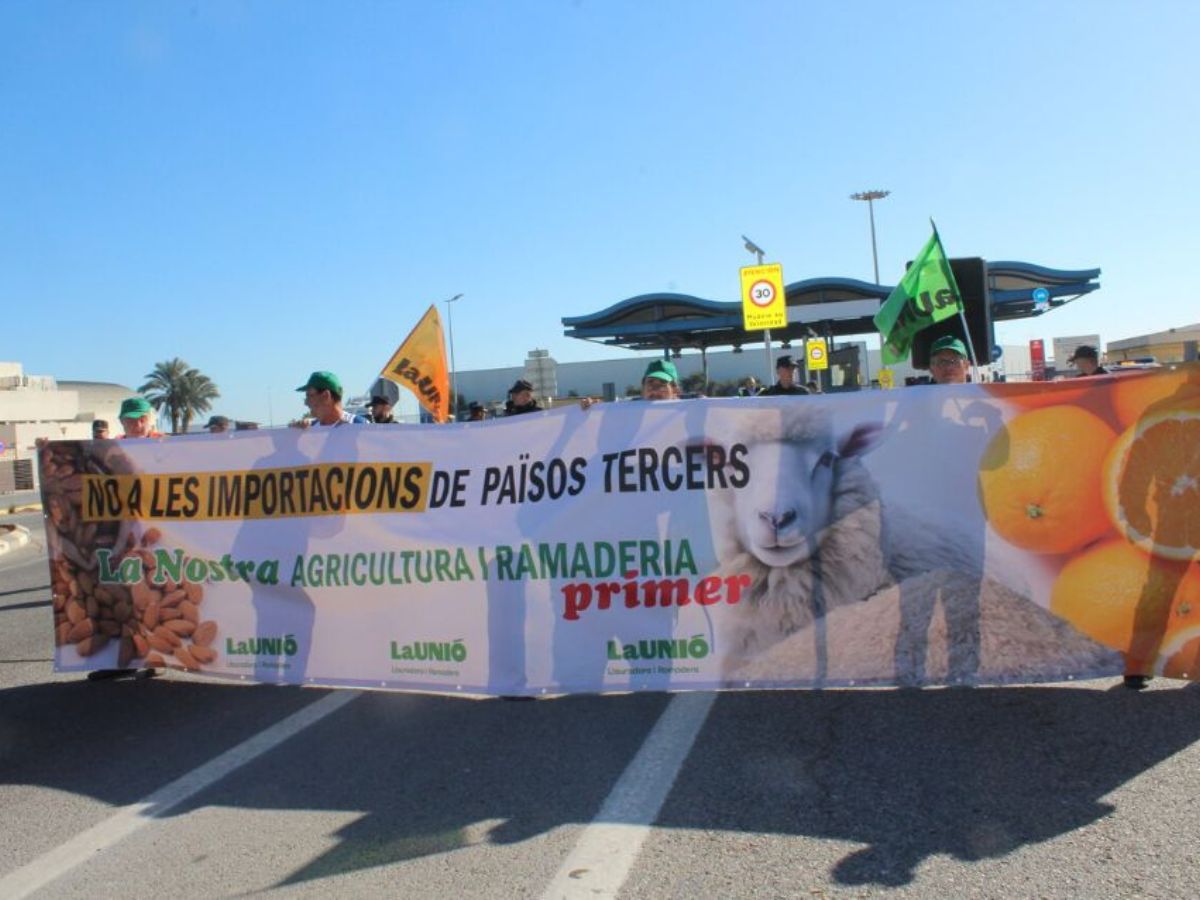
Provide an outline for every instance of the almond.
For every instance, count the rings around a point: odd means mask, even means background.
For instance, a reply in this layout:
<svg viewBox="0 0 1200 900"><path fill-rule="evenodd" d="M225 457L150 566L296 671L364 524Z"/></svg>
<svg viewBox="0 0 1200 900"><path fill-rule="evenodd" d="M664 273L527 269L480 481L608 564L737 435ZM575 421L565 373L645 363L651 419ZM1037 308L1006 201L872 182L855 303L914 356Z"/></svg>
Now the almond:
<svg viewBox="0 0 1200 900"><path fill-rule="evenodd" d="M191 671L195 671L200 668L199 664L195 658L182 646L175 649L174 656L185 669Z"/></svg>
<svg viewBox="0 0 1200 900"><path fill-rule="evenodd" d="M135 609L144 610L151 602L156 602L160 599L161 595L143 581L139 581L130 586L130 591Z"/></svg>
<svg viewBox="0 0 1200 900"><path fill-rule="evenodd" d="M163 597L161 603L162 606L176 606L187 598L187 592L183 589L177 588L166 593Z"/></svg>
<svg viewBox="0 0 1200 900"><path fill-rule="evenodd" d="M91 636L94 632L94 625L92 620L86 618L72 625L67 635L68 642L74 643Z"/></svg>
<svg viewBox="0 0 1200 900"><path fill-rule="evenodd" d="M174 647L178 647L182 645L182 639L173 631L164 625L160 625L152 631L152 636L161 638L169 642ZM153 647L153 641L151 643Z"/></svg>
<svg viewBox="0 0 1200 900"><path fill-rule="evenodd" d="M188 649L192 657L200 663L207 664L214 662L217 656L217 652L212 647L204 646L194 645Z"/></svg>
<svg viewBox="0 0 1200 900"><path fill-rule="evenodd" d="M108 644L108 637L101 634L87 637L80 641L76 645L76 650L81 657L87 657L103 649Z"/></svg>
<svg viewBox="0 0 1200 900"><path fill-rule="evenodd" d="M164 623L165 627L180 636L189 636L194 632L196 625L188 620L181 618L177 618Z"/></svg>
<svg viewBox="0 0 1200 900"><path fill-rule="evenodd" d="M192 636L193 642L196 646L206 647L210 646L217 636L218 630L216 621L209 620L199 623Z"/></svg>
<svg viewBox="0 0 1200 900"><path fill-rule="evenodd" d="M95 629L100 633L112 637L117 637L120 635L121 627L119 624L111 620L105 619L98 622Z"/></svg>
<svg viewBox="0 0 1200 900"><path fill-rule="evenodd" d="M152 633L146 639L151 649L164 653L171 653L175 648L175 644L156 633ZM148 660L146 665L151 665ZM177 639L178 640L177 636L171 635Z"/></svg>

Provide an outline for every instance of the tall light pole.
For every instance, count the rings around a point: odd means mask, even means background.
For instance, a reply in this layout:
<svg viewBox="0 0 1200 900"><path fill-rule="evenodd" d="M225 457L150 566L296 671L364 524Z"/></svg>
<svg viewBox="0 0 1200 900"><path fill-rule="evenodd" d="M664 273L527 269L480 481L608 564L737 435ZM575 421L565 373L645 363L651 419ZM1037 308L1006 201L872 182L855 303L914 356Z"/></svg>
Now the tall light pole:
<svg viewBox="0 0 1200 900"><path fill-rule="evenodd" d="M454 354L454 345L451 304L462 298L464 294L460 293L444 301L447 306L447 318L451 363L452 392L454 399L454 408L451 413L457 418L457 410L459 403L459 395L457 389L457 383L456 379L457 373Z"/></svg>
<svg viewBox="0 0 1200 900"><path fill-rule="evenodd" d="M773 370L771 354L771 333L769 329L764 329L764 338L767 368L767 378L766 383L768 386L772 383L773 375ZM763 265L765 251L749 238L743 234L744 248L751 253L755 255L759 266Z"/></svg>
<svg viewBox="0 0 1200 900"><path fill-rule="evenodd" d="M874 268L874 281L876 285L880 284L877 254L875 226L873 212L873 202L887 197L891 191L875 189L851 194L849 199L867 202L869 210L872 252Z"/></svg>

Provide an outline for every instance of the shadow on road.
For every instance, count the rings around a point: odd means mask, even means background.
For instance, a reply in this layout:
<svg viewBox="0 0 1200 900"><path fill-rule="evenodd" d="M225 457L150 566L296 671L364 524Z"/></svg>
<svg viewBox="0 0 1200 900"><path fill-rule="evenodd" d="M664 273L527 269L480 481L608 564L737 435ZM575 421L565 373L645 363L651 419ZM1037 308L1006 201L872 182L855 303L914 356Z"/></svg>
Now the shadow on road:
<svg viewBox="0 0 1200 900"><path fill-rule="evenodd" d="M1200 738L1200 690L1175 681L1168 688L1139 695L1119 687L1107 692L1081 688L1020 687L971 690L882 691L729 695L715 706L705 731L660 819L659 826L800 835L866 844L838 862L830 877L844 885L899 886L912 881L916 867L928 857L942 853L967 862L997 856L1062 835L1107 815L1113 808L1103 797ZM715 770L727 777L706 777Z"/></svg>
<svg viewBox="0 0 1200 900"><path fill-rule="evenodd" d="M1200 689L1173 685L1141 694L1065 687L962 690L733 693L720 697L660 817L658 827L792 835L865 844L836 865L831 877L845 885L904 885L923 860L938 853L969 861L999 856L1095 822L1113 809L1104 796L1200 738ZM362 815L336 833L340 843L282 882L292 884L483 843L514 844L567 824L590 822L669 699L661 694L574 698L534 703L481 702L379 693L364 696L170 814L212 806L253 809L361 811ZM39 786L91 796L114 805L130 804L325 693L321 691L165 681L43 684L0 691L0 783ZM72 765L85 745L104 767Z"/></svg>

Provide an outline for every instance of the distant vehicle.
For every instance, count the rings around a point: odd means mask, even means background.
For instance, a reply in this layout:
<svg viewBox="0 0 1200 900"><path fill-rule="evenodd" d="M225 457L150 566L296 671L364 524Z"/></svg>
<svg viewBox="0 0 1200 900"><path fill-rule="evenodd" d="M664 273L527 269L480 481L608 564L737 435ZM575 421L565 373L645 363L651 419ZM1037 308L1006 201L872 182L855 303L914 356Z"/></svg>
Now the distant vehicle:
<svg viewBox="0 0 1200 900"><path fill-rule="evenodd" d="M1128 360L1119 360L1108 363L1106 366L1110 372L1122 372L1162 368L1161 364L1157 362L1156 358L1152 356L1140 357Z"/></svg>

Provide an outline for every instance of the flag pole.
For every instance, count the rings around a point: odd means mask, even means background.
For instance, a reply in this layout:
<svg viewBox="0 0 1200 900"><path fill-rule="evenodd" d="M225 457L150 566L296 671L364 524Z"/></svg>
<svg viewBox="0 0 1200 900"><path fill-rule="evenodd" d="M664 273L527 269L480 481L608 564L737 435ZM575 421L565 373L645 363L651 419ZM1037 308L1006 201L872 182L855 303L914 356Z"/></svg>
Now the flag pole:
<svg viewBox="0 0 1200 900"><path fill-rule="evenodd" d="M978 359L973 343L969 327L965 317L964 302L955 279L954 286L958 294L958 315L966 341L972 367L972 374L975 381L979 380L978 370L979 366ZM935 221L930 216L930 223L939 246L942 250L942 255L946 262L947 267L949 267L949 259L945 253Z"/></svg>

